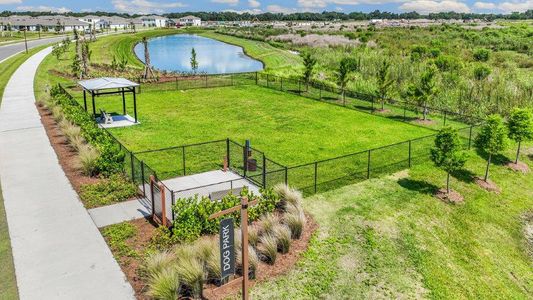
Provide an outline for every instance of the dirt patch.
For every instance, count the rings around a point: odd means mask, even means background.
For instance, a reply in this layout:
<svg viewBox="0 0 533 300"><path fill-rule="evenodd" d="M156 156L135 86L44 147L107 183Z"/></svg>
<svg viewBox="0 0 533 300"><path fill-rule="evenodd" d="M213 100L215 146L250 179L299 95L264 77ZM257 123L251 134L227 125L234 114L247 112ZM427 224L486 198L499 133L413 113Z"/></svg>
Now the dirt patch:
<svg viewBox="0 0 533 300"><path fill-rule="evenodd" d="M477 177L475 177L475 183L486 190L490 192L494 192L498 194L501 192L500 188L493 182L490 180L488 180L486 181L481 178Z"/></svg>
<svg viewBox="0 0 533 300"><path fill-rule="evenodd" d="M70 146L66 138L62 133L52 115L50 111L41 105L37 105L37 108L41 117L41 121L44 126L46 132L52 146L58 158L60 164L63 170L76 192L80 193L80 187L85 184L90 184L97 183L101 179L85 176L78 167L79 161L76 151Z"/></svg>
<svg viewBox="0 0 533 300"><path fill-rule="evenodd" d="M455 204L460 204L464 203L464 198L461 194L451 189L449 195L446 190L447 189L440 189L433 195L437 198L446 203Z"/></svg>
<svg viewBox="0 0 533 300"><path fill-rule="evenodd" d="M425 119L417 119L412 122L420 125L432 125L436 124L436 121L428 119L424 120Z"/></svg>
<svg viewBox="0 0 533 300"><path fill-rule="evenodd" d="M388 114L392 111L389 109L377 109L373 112L380 114Z"/></svg>
<svg viewBox="0 0 533 300"><path fill-rule="evenodd" d="M310 215L307 215L307 223L300 239L292 241L290 252L286 254L282 254L278 253L278 257L275 264L271 265L261 262L258 267L257 272L257 278L250 281L251 285L252 286L259 282L265 281L286 273L295 265L301 255L307 248L311 237L318 227L318 225ZM217 287L213 285L207 285L204 291L204 298L212 300L227 299L228 297L236 295L241 291L241 285L237 284L227 284L227 286Z"/></svg>
<svg viewBox="0 0 533 300"><path fill-rule="evenodd" d="M512 162L510 162L506 164L507 167L515 171L523 173L528 173L530 170L528 165L522 162L519 162L516 164Z"/></svg>

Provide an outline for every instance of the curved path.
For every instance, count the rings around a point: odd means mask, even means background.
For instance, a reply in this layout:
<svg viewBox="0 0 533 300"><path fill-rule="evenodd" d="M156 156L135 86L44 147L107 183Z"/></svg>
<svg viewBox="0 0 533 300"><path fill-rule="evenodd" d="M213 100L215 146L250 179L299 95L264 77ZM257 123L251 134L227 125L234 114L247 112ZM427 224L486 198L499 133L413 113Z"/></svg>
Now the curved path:
<svg viewBox="0 0 533 300"><path fill-rule="evenodd" d="M0 62L1 62L18 53L25 51L25 46L24 42L16 42L18 43L13 43L5 45L0 44ZM46 38L30 40L28 42L28 50L39 46L62 41L66 36L59 36L57 37Z"/></svg>
<svg viewBox="0 0 533 300"><path fill-rule="evenodd" d="M74 191L59 164L56 154L51 146L35 106L33 83L37 67L52 49L47 48L28 59L12 76L6 87L0 109L0 175L10 236L20 299L134 299L134 293L100 233Z"/></svg>

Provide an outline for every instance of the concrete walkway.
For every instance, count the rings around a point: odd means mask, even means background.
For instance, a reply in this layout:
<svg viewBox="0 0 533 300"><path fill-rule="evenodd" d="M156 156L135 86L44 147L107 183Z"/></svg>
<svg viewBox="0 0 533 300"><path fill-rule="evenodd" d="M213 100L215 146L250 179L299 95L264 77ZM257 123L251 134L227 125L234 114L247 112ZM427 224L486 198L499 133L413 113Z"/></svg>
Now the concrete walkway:
<svg viewBox="0 0 533 300"><path fill-rule="evenodd" d="M34 103L33 81L37 66L52 49L48 48L31 57L14 73L6 88L0 110L0 175L14 259L18 288L21 299L134 299L134 293L100 233L74 191L59 164L55 152L51 146Z"/></svg>

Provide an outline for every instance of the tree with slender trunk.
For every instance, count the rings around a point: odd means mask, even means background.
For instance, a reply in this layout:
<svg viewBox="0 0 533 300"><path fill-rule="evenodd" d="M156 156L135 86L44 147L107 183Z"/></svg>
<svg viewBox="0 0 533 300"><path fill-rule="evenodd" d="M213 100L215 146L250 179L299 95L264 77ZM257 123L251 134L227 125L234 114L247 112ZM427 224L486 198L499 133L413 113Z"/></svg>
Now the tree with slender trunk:
<svg viewBox="0 0 533 300"><path fill-rule="evenodd" d="M423 108L423 121L427 120L428 106L433 100L438 91L436 85L435 79L436 71L434 67L429 67L422 75L420 79L416 84L412 84L408 86L406 93L407 96L415 102L417 106Z"/></svg>
<svg viewBox="0 0 533 300"><path fill-rule="evenodd" d="M89 47L89 43L85 40L84 40L81 45L81 61L82 77L87 77L89 73L89 68L90 58L92 53Z"/></svg>
<svg viewBox="0 0 533 300"><path fill-rule="evenodd" d="M511 113L508 119L507 125L510 139L518 143L517 151L515 160L515 164L518 164L519 160L520 153L521 143L525 141L529 141L533 140L533 113L529 110L521 108L514 108Z"/></svg>
<svg viewBox="0 0 533 300"><path fill-rule="evenodd" d="M435 165L436 166L447 172L446 189L448 196L450 193L450 174L461 169L467 161L467 155L463 148L461 140L456 130L449 127L445 127L440 130L435 139L434 146L430 151L432 160Z"/></svg>
<svg viewBox="0 0 533 300"><path fill-rule="evenodd" d="M143 36L142 41L144 48L144 55L145 67L143 75L144 80L145 79L150 79L154 77L155 77L151 65L149 50L148 46L148 42L146 37L144 37Z"/></svg>
<svg viewBox="0 0 533 300"><path fill-rule="evenodd" d="M505 150L508 144L507 129L500 115L490 115L482 126L480 132L475 140L475 145L478 150L479 151L486 154L488 156L486 169L485 172L484 181L487 181L489 176L489 169L493 155L500 153Z"/></svg>
<svg viewBox="0 0 533 300"><path fill-rule="evenodd" d="M314 68L317 62L316 57L315 59L309 51L305 51L300 54L303 60L304 68L303 79L305 83L306 87L306 91L308 91L309 81L310 83L313 74Z"/></svg>
<svg viewBox="0 0 533 300"><path fill-rule="evenodd" d="M337 73L337 84L341 90L342 92L342 96L344 99L345 89L346 87L350 77L350 73L356 70L357 68L357 61L352 58L346 57L342 59L341 59Z"/></svg>
<svg viewBox="0 0 533 300"><path fill-rule="evenodd" d="M377 79L378 87L377 85L376 94L380 100L381 104L381 110L384 111L384 105L391 86L394 81L390 77L390 66L391 64L389 60L385 59L380 66L378 70Z"/></svg>
<svg viewBox="0 0 533 300"><path fill-rule="evenodd" d="M191 56L190 60L191 68L194 74L196 74L197 71L199 66L197 59L197 55L195 50L193 47L191 51Z"/></svg>

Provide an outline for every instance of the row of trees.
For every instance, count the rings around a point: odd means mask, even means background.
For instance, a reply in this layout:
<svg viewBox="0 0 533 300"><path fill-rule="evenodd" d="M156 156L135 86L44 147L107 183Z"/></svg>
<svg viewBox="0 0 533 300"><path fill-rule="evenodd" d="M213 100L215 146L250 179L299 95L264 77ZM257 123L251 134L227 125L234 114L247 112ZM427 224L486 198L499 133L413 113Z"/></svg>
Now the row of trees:
<svg viewBox="0 0 533 300"><path fill-rule="evenodd" d="M494 156L503 152L507 148L510 139L518 144L516 156L514 163L519 164L520 149L522 142L533 140L533 114L528 109L515 108L510 115L506 123L500 115L492 115L487 118L475 140L475 146L478 151L487 157L487 163L483 180L488 182L490 165ZM463 149L463 144L456 130L449 127L444 127L437 135L435 141L435 145L431 150L431 158L435 165L443 170L447 173L446 187L448 195L450 192L450 175L462 169L467 161L468 155Z"/></svg>

